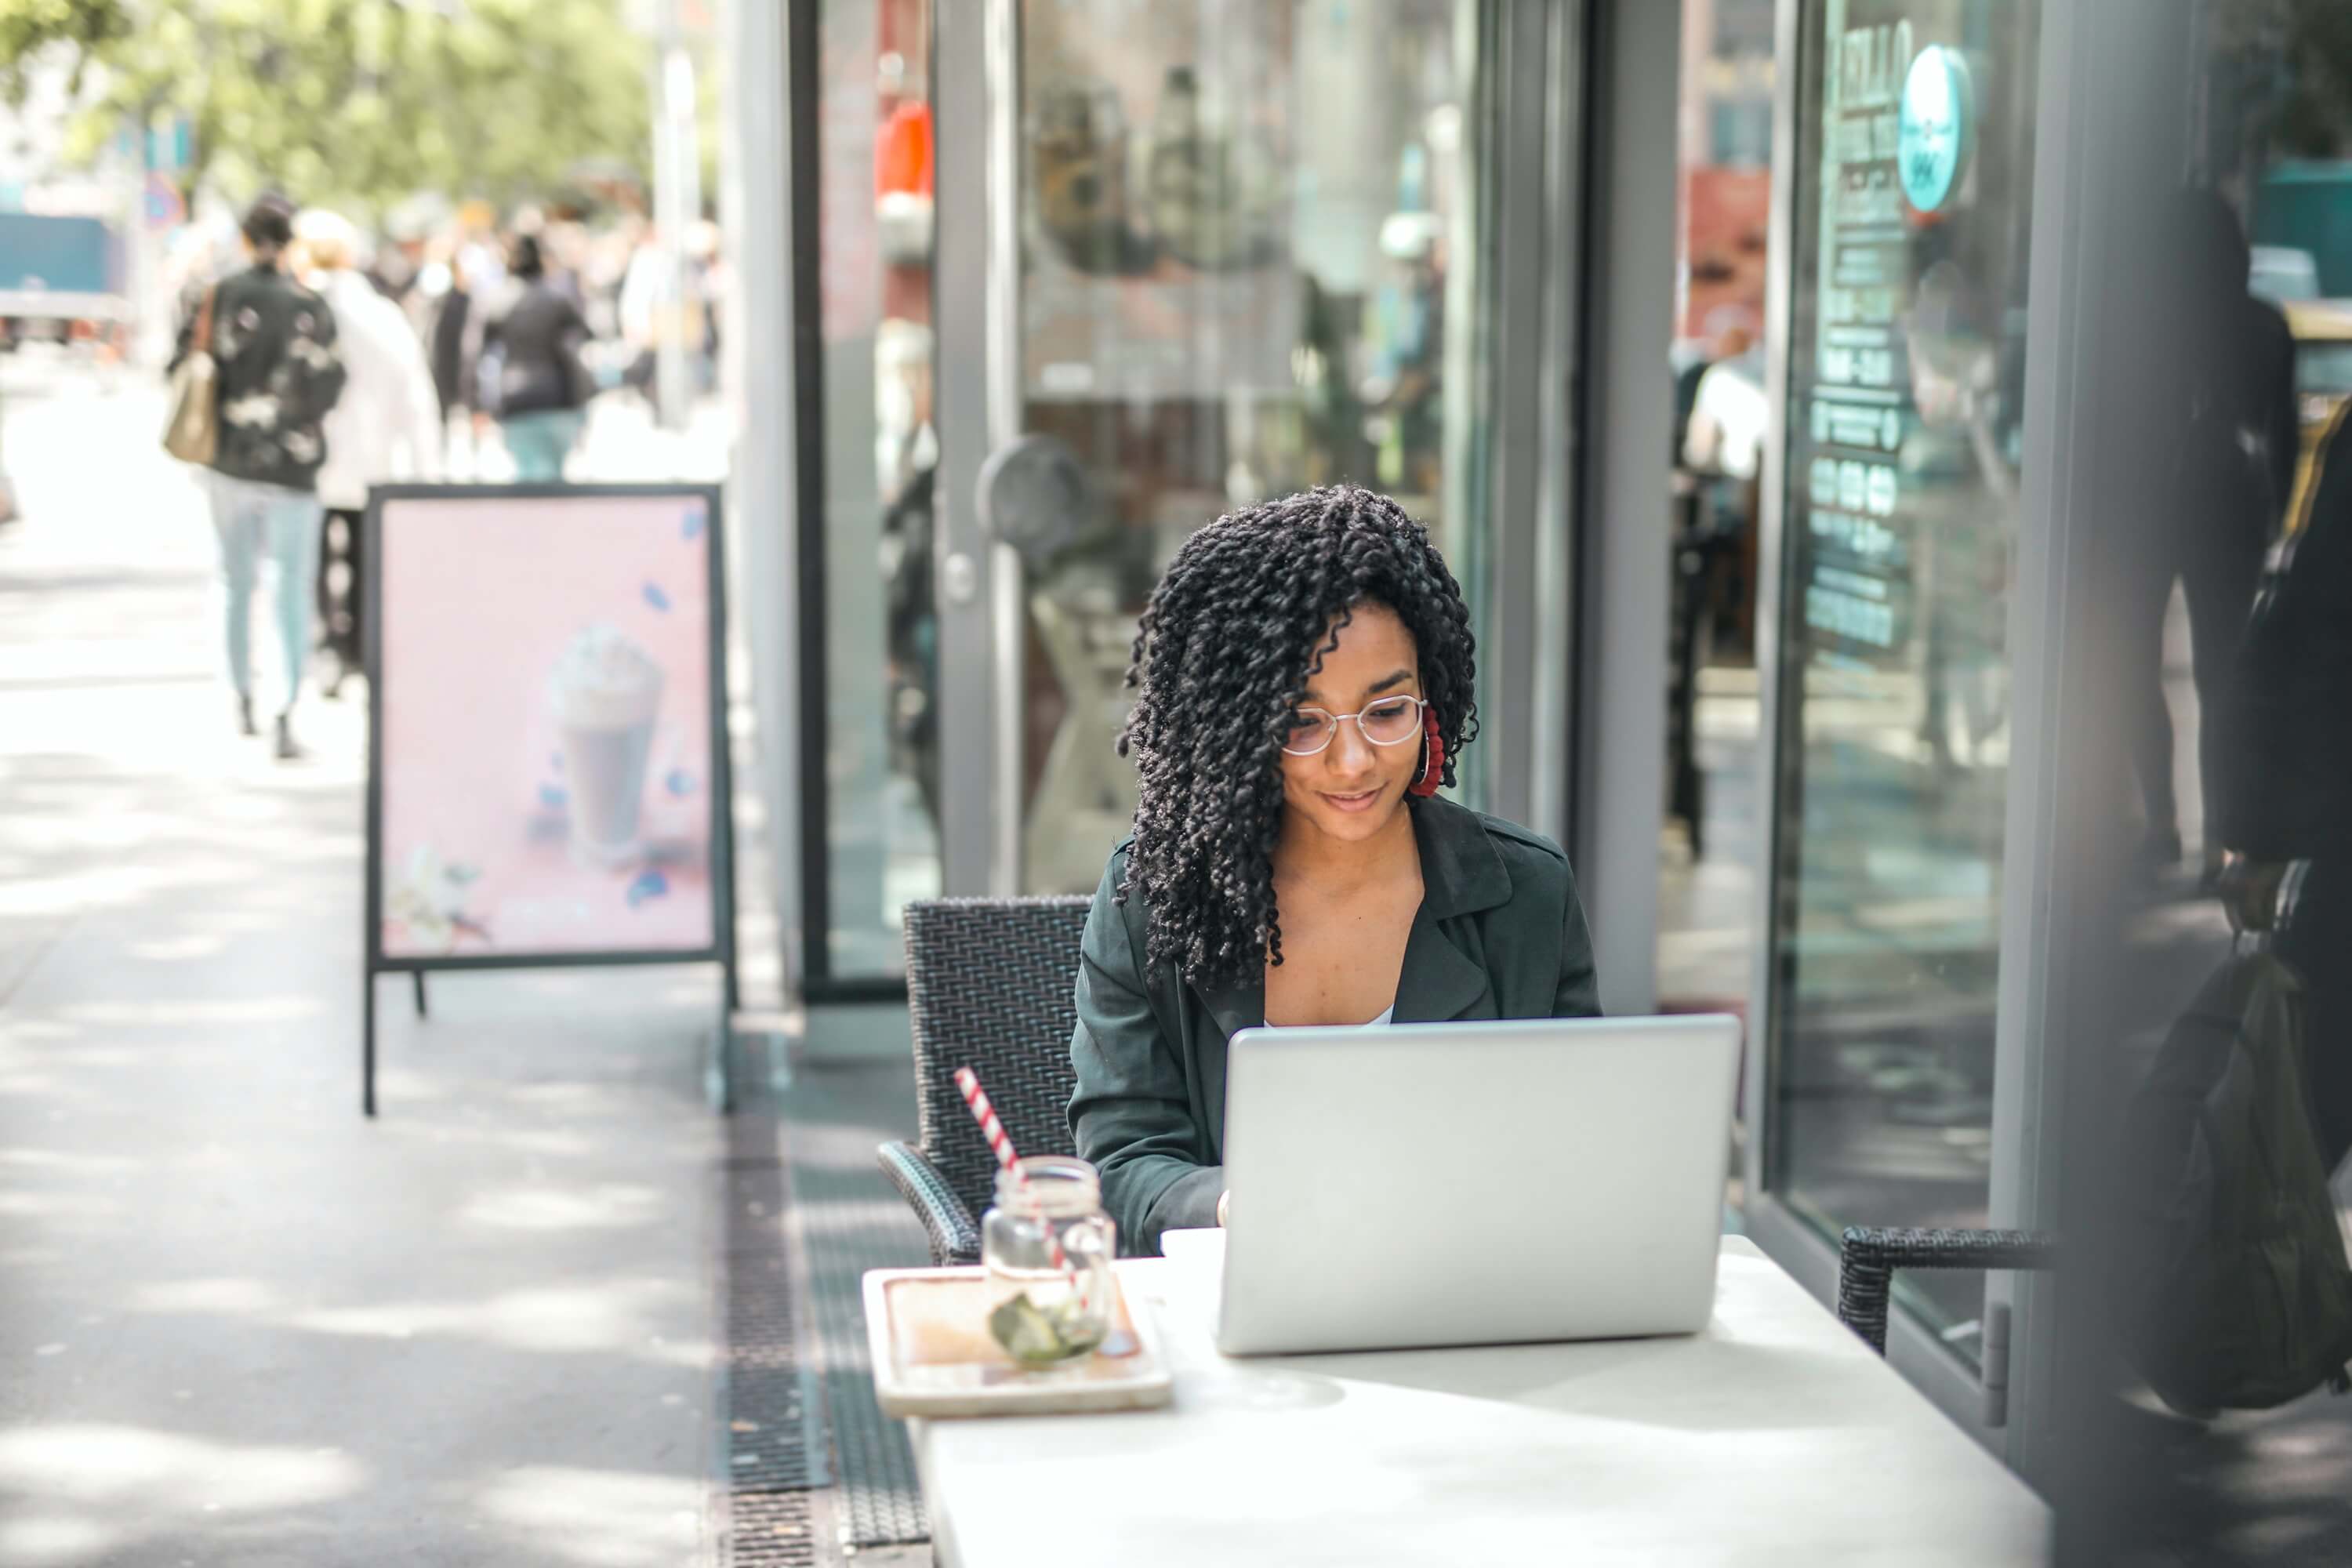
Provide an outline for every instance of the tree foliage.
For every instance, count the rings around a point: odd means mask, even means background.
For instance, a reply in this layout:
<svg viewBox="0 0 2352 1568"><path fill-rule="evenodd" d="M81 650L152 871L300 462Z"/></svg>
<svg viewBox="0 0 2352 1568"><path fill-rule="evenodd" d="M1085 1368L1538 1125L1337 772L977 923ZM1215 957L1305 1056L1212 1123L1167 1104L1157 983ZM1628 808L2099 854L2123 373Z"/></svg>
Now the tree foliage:
<svg viewBox="0 0 2352 1568"><path fill-rule="evenodd" d="M123 125L182 115L193 129L188 188L207 178L237 198L273 187L301 202L339 202L376 209L422 189L505 203L555 195L583 163L645 175L649 138L648 39L632 25L627 0L0 0L0 71L15 91L36 61L68 60L95 85L96 100L79 130L80 146L94 151Z"/></svg>
<svg viewBox="0 0 2352 1568"><path fill-rule="evenodd" d="M0 0L0 68L10 101L22 101L24 83L21 66L49 49L71 49L78 69L92 54L119 42L129 35L131 20L121 0Z"/></svg>

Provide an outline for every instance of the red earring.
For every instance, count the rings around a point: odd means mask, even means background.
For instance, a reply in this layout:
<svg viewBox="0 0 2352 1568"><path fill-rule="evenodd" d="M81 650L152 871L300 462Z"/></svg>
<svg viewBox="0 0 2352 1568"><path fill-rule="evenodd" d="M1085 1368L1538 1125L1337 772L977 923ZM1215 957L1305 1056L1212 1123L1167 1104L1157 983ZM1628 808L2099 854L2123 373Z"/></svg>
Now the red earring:
<svg viewBox="0 0 2352 1568"><path fill-rule="evenodd" d="M1424 798L1434 795L1442 785L1445 752L1440 731L1438 718L1433 709L1424 704L1424 753L1422 770L1409 789L1411 795Z"/></svg>

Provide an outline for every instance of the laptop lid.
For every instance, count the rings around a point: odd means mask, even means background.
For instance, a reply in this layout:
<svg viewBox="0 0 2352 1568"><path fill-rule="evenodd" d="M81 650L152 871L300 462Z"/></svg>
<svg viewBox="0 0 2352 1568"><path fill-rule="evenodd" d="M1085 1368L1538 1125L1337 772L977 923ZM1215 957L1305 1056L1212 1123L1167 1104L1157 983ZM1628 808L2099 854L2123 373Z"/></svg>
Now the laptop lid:
<svg viewBox="0 0 2352 1568"><path fill-rule="evenodd" d="M1380 1349L1695 1332L1712 1313L1741 1026L1736 1017L1706 1016L1244 1030L1233 1037L1224 1146L1231 1202L1218 1345L1231 1354Z"/></svg>

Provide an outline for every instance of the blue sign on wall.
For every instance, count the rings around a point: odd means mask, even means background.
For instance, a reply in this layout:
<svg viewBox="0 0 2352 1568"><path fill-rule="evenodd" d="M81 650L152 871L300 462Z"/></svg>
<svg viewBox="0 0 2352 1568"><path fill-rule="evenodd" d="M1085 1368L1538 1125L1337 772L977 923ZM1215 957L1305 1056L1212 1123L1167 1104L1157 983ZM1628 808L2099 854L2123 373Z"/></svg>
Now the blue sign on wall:
<svg viewBox="0 0 2352 1568"><path fill-rule="evenodd" d="M1921 50L1911 63L1901 91L1898 117L1897 167L1905 197L1916 211L1928 214L1939 209L1955 190L1969 153L1974 108L1972 88L1966 60L1958 49L1932 45Z"/></svg>
<svg viewBox="0 0 2352 1568"><path fill-rule="evenodd" d="M192 123L186 116L174 114L166 116L160 115L148 127L146 164L152 170L175 174L187 168L192 157Z"/></svg>

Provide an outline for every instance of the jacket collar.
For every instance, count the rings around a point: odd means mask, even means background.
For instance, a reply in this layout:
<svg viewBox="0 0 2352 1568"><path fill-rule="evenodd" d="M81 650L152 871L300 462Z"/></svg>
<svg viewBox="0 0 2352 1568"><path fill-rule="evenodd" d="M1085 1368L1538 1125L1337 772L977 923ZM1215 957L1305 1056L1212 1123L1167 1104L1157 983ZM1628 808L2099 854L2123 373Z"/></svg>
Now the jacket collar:
<svg viewBox="0 0 2352 1568"><path fill-rule="evenodd" d="M1399 981L1394 1018L1399 1023L1453 1019L1475 1002L1487 984L1485 970L1448 937L1439 922L1507 904L1513 893L1508 873L1476 814L1440 796L1411 803L1423 882L1423 899L1412 925ZM1228 1037L1239 1029L1262 1026L1265 1020L1263 973L1239 984L1200 989L1200 994Z"/></svg>
<svg viewBox="0 0 2352 1568"><path fill-rule="evenodd" d="M1509 876L1478 815L1441 796L1433 796L1412 805L1424 885L1423 911L1433 920L1444 920L1498 907L1510 900L1513 889Z"/></svg>

